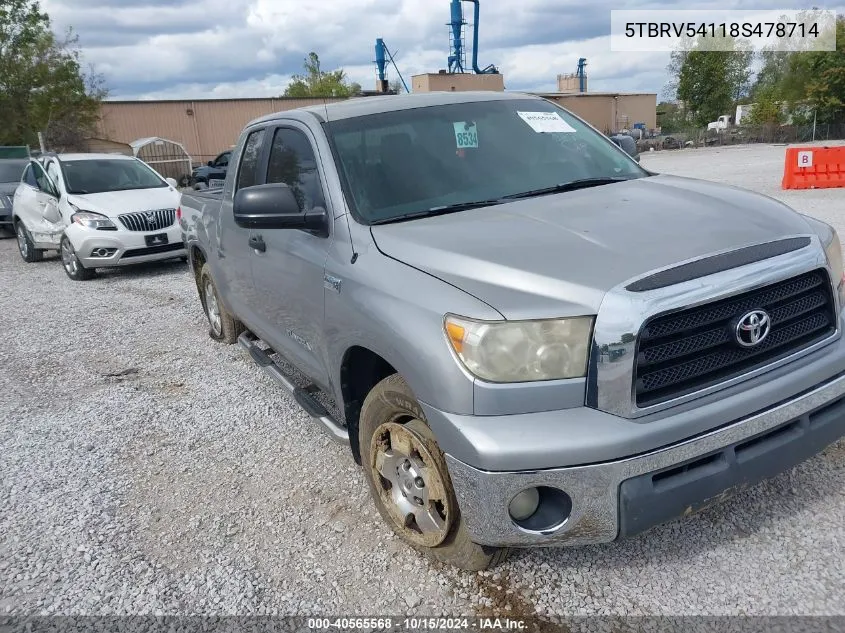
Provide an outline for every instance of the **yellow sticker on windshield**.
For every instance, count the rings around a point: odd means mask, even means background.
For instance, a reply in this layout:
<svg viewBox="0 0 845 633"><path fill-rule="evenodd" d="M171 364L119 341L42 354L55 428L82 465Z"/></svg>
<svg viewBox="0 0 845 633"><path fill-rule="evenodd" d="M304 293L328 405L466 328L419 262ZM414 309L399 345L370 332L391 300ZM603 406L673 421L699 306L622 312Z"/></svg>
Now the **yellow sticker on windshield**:
<svg viewBox="0 0 845 633"><path fill-rule="evenodd" d="M454 127L457 149L478 148L478 137L477 128L475 122L454 122Z"/></svg>

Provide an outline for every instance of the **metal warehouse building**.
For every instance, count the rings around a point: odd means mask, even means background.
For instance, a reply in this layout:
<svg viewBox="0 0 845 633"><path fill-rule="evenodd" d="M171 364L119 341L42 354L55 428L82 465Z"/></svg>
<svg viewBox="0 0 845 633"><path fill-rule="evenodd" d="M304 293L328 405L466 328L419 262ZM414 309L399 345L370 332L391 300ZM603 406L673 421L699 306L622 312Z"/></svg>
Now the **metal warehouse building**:
<svg viewBox="0 0 845 633"><path fill-rule="evenodd" d="M234 99L131 101L108 101L103 103L97 138L127 144L146 137L158 137L180 143L195 162L206 162L233 145L244 126L251 120L275 112L324 103L322 99L268 98ZM656 128L656 93L627 93L587 92L583 93L542 93L538 95L555 101L583 118L602 132L612 132L633 127L635 123L644 123L647 129ZM330 102L342 99L325 99Z"/></svg>

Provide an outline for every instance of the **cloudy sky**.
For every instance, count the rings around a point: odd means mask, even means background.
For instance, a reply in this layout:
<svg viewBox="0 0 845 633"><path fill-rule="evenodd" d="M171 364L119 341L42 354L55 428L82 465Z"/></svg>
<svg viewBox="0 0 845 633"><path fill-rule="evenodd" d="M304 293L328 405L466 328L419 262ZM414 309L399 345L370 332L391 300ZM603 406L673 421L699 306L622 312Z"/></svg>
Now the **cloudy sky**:
<svg viewBox="0 0 845 633"><path fill-rule="evenodd" d="M396 54L399 67L408 82L411 75L445 68L448 51L449 0L325 0L314 2L287 0L40 0L59 31L71 25L79 35L85 60L105 76L111 99L149 99L276 96L282 93L291 75L301 70L303 57L312 49L320 55L324 69L345 68L350 78L371 89L375 81L374 40L381 36ZM610 51L610 10L662 6L631 0L618 0L614 2L577 0L481 0L479 64L496 64L503 73L508 90L555 90L557 73L574 72L579 56L588 58L589 89L660 92L666 81L667 53L615 53ZM837 8L821 2L742 0L742 9L817 6ZM731 8L732 0L709 2L678 2L673 6L687 8ZM678 0L662 0L663 7ZM464 4L469 17L471 5Z"/></svg>

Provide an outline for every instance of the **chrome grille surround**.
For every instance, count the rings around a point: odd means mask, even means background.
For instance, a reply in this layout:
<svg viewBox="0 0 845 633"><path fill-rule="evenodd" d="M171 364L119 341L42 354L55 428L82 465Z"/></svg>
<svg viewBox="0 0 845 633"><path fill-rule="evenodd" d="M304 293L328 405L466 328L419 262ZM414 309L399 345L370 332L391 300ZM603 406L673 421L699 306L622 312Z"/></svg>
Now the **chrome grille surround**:
<svg viewBox="0 0 845 633"><path fill-rule="evenodd" d="M626 286L660 271L654 270L623 282L606 293L596 317L593 346L587 383L587 406L626 418L638 418L707 395L756 376L808 354L838 339L841 335L841 305L821 241L815 234L810 234L810 243L807 247L764 260L650 291L633 292L626 290ZM652 405L640 407L636 404L635 383L637 344L641 330L648 320L658 315L711 303L773 284L820 268L826 270L835 302L836 328L831 335L784 358L714 385ZM677 262L666 270L688 262ZM713 253L690 261L712 257Z"/></svg>
<svg viewBox="0 0 845 633"><path fill-rule="evenodd" d="M125 228L131 231L142 232L160 231L169 227L175 223L175 215L176 211L173 207L169 209L158 209L140 212L136 212L118 215L118 219Z"/></svg>

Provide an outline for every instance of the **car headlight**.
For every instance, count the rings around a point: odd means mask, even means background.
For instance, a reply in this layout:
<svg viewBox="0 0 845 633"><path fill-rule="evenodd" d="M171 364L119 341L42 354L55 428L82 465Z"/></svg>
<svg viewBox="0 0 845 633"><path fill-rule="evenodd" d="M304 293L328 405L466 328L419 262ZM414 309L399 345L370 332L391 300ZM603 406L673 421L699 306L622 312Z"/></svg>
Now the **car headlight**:
<svg viewBox="0 0 845 633"><path fill-rule="evenodd" d="M840 305L845 306L845 268L843 265L843 254L840 240L836 230L831 227L832 234L830 242L825 245L825 251L827 259L834 281L837 286L840 299Z"/></svg>
<svg viewBox="0 0 845 633"><path fill-rule="evenodd" d="M72 215L71 221L91 229L108 228L115 227L114 223L107 217L101 214L85 211L81 211Z"/></svg>
<svg viewBox="0 0 845 633"><path fill-rule="evenodd" d="M586 374L594 317L583 317L530 321L479 321L447 314L444 325L447 337L454 351L469 372L482 380L504 383L538 381L582 377Z"/></svg>

